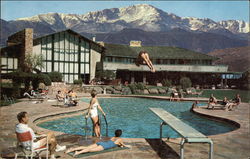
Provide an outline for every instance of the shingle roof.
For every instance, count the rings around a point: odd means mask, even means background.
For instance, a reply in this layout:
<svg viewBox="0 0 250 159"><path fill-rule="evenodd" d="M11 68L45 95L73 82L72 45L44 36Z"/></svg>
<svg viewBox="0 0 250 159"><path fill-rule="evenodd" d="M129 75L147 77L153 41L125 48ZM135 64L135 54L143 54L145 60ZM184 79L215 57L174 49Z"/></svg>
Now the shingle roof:
<svg viewBox="0 0 250 159"><path fill-rule="evenodd" d="M105 55L108 56L114 56L127 57L131 57L136 58L141 50L144 50L148 52L150 57L150 58L157 59L201 59L214 60L218 58L211 56L201 53L189 50L182 48L173 47L163 46L148 46L134 47L130 47L129 45L109 44L105 43L104 47L106 48Z"/></svg>

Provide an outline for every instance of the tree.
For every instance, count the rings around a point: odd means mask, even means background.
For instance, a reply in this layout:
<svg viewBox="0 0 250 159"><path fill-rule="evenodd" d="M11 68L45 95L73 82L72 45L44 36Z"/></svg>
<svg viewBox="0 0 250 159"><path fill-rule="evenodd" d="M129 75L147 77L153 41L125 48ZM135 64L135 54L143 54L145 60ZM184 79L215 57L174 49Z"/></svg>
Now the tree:
<svg viewBox="0 0 250 159"><path fill-rule="evenodd" d="M24 61L25 69L24 68L25 72L31 72L35 71L36 73L40 73L41 71L39 69L44 67L44 63L43 62L44 58L42 54L27 54L25 57Z"/></svg>
<svg viewBox="0 0 250 159"><path fill-rule="evenodd" d="M186 77L182 77L180 80L180 84L182 88L182 89L186 89L190 87L191 87L192 83L190 79L191 78Z"/></svg>

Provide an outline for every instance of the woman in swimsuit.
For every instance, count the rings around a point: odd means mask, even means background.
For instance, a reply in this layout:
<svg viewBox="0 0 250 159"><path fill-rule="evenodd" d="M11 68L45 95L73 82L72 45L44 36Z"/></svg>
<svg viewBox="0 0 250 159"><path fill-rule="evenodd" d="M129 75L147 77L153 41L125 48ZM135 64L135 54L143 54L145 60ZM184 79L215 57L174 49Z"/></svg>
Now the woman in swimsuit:
<svg viewBox="0 0 250 159"><path fill-rule="evenodd" d="M88 112L86 116L86 118L88 118L90 113L90 115L93 123L93 129L95 133L96 137L100 137L100 125L98 116L98 112L97 108L101 111L104 116L106 116L106 115L102 109L98 101L96 95L97 97L97 93L94 89L91 93L92 98L90 102L90 104L88 108Z"/></svg>
<svg viewBox="0 0 250 159"><path fill-rule="evenodd" d="M122 134L122 130L119 129L115 131L115 136L110 139L111 140L100 142L98 142L87 147L82 146L75 148L71 148L66 151L66 153L75 152L74 154L74 158L77 155L84 153L93 152L101 151L112 148L117 147L130 147L129 145L125 145L120 137Z"/></svg>
<svg viewBox="0 0 250 159"><path fill-rule="evenodd" d="M140 52L135 62L136 65L139 66L144 64L145 66L145 64L148 65L149 69L150 67L151 72L155 72L155 69L150 59L149 60L149 56L147 52L145 51L140 51Z"/></svg>

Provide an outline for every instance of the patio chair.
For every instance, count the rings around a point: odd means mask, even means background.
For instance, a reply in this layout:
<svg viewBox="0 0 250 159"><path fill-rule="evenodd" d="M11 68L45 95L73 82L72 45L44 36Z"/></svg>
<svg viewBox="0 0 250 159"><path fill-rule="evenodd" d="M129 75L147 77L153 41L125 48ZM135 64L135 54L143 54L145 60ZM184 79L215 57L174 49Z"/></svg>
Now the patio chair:
<svg viewBox="0 0 250 159"><path fill-rule="evenodd" d="M17 139L17 151L15 153L15 159L20 155L18 154L24 154L26 159L30 158L33 159L33 157L37 156L41 159L42 158L38 155L43 151L46 151L46 159L48 159L48 152L49 150L48 139L46 135L36 136L39 137L45 137L47 138L46 145L38 148L34 149L32 145L33 145L33 140L30 131L29 131L22 133L17 133L16 131ZM27 142L31 143L29 145L31 146L27 147L24 147L22 144L21 146L21 142Z"/></svg>
<svg viewBox="0 0 250 159"><path fill-rule="evenodd" d="M33 96L32 96L28 93L26 92L22 95L29 98L29 100L36 100L42 102L43 102L45 98L41 98Z"/></svg>

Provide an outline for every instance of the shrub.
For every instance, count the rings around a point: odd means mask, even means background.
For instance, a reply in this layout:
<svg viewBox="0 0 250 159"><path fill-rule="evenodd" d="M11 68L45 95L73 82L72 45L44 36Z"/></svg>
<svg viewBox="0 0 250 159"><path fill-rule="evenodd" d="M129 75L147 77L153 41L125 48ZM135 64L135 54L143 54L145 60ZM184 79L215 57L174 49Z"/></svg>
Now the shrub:
<svg viewBox="0 0 250 159"><path fill-rule="evenodd" d="M52 82L62 82L62 77L63 77L61 73L59 72L52 72L48 73L48 75L50 78Z"/></svg>
<svg viewBox="0 0 250 159"><path fill-rule="evenodd" d="M97 71L96 74L96 78L108 80L112 80L115 79L116 75L113 71L109 70L104 70L106 71Z"/></svg>
<svg viewBox="0 0 250 159"><path fill-rule="evenodd" d="M143 90L146 88L145 84L140 82L141 83L135 83L136 89Z"/></svg>
<svg viewBox="0 0 250 159"><path fill-rule="evenodd" d="M77 80L74 80L73 83L75 84L82 85L83 82L81 78Z"/></svg>
<svg viewBox="0 0 250 159"><path fill-rule="evenodd" d="M191 87L192 83L190 79L191 78L186 77L182 77L180 80L180 84L183 90L184 89L185 90L186 89L190 87Z"/></svg>
<svg viewBox="0 0 250 159"><path fill-rule="evenodd" d="M39 81L43 83L47 86L50 86L51 85L51 81L50 77L46 74L41 74L41 81Z"/></svg>
<svg viewBox="0 0 250 159"><path fill-rule="evenodd" d="M172 85L172 81L167 79L163 79L162 81L162 85L166 87L170 87Z"/></svg>
<svg viewBox="0 0 250 159"><path fill-rule="evenodd" d="M129 84L128 86L130 89L133 95L134 94L136 93L136 85L134 84Z"/></svg>

